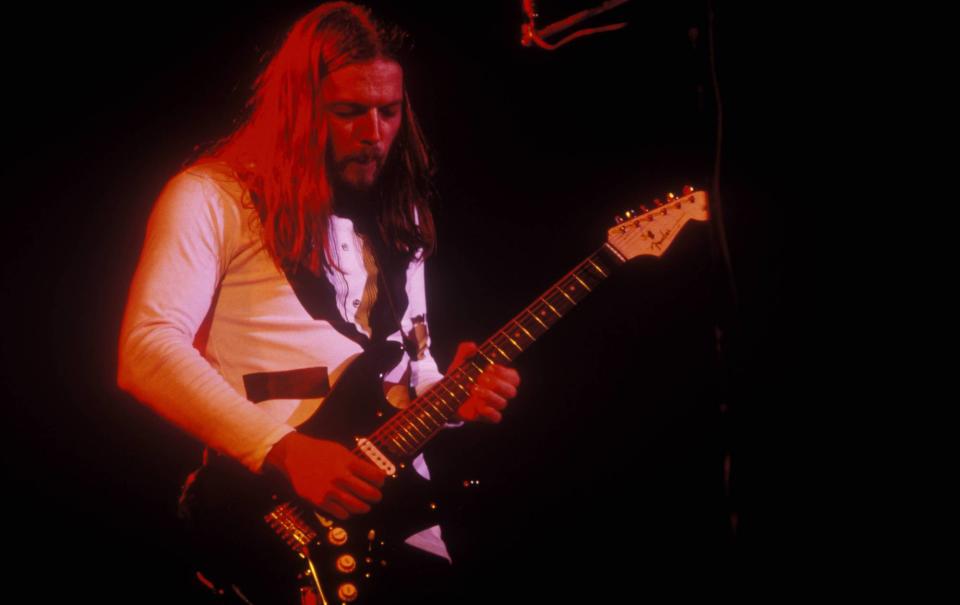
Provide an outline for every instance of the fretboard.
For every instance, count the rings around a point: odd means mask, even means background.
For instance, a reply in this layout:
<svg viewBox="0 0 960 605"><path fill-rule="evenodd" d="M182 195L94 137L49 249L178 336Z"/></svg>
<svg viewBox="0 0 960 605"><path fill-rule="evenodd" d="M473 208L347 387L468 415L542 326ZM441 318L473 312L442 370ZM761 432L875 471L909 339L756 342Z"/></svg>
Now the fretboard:
<svg viewBox="0 0 960 605"><path fill-rule="evenodd" d="M493 364L509 365L593 291L624 259L606 244L568 273L478 347L478 352L395 415L368 438L382 450L399 459L411 458L456 415L457 410L470 396L473 384L482 372Z"/></svg>

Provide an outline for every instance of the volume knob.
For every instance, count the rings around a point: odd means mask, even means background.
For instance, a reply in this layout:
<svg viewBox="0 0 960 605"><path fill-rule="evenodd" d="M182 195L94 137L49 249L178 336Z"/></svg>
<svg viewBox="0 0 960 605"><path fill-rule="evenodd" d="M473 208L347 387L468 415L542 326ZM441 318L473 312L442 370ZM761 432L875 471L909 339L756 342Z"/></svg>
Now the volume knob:
<svg viewBox="0 0 960 605"><path fill-rule="evenodd" d="M339 557L336 562L336 566L337 570L343 573L352 573L356 568L356 560L350 554L344 554Z"/></svg>
<svg viewBox="0 0 960 605"><path fill-rule="evenodd" d="M346 602L351 602L357 599L358 594L356 586L351 583L343 583L338 589L338 596L341 601Z"/></svg>
<svg viewBox="0 0 960 605"><path fill-rule="evenodd" d="M330 543L336 546L340 546L346 543L348 539L348 534L345 529L338 527L333 527L328 533L328 539Z"/></svg>

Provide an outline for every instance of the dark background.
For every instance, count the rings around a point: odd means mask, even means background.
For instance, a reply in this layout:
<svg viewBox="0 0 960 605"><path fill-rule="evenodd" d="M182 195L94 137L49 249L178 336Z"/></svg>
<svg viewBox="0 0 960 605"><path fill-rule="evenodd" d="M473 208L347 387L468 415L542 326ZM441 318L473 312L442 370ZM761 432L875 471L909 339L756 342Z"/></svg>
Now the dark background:
<svg viewBox="0 0 960 605"><path fill-rule="evenodd" d="M805 286L786 279L786 217L798 164L804 90L793 18L722 5L716 12L716 60L725 114L720 193L740 305L732 305L718 250L717 226L690 225L662 260L638 259L620 271L517 363L524 385L500 426L470 426L441 435L430 454L437 480L447 485L478 478L481 487L456 494L447 536L465 583L482 595L527 597L576 599L624 592L641 596L655 584L712 591L754 581L792 535L789 481L773 462L794 390L794 293ZM11 577L25 586L113 600L175 597L189 580L189 562L177 538L174 512L180 481L197 464L201 446L116 388L116 341L151 202L195 146L227 133L246 100L260 57L311 4L275 1L256 5L166 3L145 8L22 8L11 16L6 40L10 158L3 163L8 188L4 360L7 420L4 515L16 560ZM406 27L417 43L406 73L408 90L439 163L438 251L427 266L433 353L445 369L460 339L483 340L601 243L614 215L689 184L710 189L716 149L716 106L709 68L706 2L631 3L588 23L630 22L625 30L584 38L553 52L520 46L521 0L476 3L376 2L380 14ZM592 4L588 1L540 2L541 26ZM732 459L730 483L723 483L725 453Z"/></svg>

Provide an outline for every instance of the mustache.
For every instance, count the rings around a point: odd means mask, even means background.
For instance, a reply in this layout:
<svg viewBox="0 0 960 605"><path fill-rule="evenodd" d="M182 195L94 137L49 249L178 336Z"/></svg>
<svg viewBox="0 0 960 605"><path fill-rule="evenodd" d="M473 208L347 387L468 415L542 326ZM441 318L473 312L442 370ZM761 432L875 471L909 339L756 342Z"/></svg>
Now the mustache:
<svg viewBox="0 0 960 605"><path fill-rule="evenodd" d="M385 155L382 150L376 149L369 149L347 156L342 159L341 163L345 164L352 161L364 162L374 161L382 165Z"/></svg>

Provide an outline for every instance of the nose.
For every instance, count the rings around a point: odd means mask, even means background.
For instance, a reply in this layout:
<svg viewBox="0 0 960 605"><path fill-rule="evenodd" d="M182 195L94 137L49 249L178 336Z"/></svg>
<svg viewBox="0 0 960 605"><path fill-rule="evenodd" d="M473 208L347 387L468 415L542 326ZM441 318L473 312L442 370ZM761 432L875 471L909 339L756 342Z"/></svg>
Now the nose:
<svg viewBox="0 0 960 605"><path fill-rule="evenodd" d="M360 120L358 131L361 142L367 144L372 144L379 143L381 139L381 131L379 113L377 108L371 108Z"/></svg>

